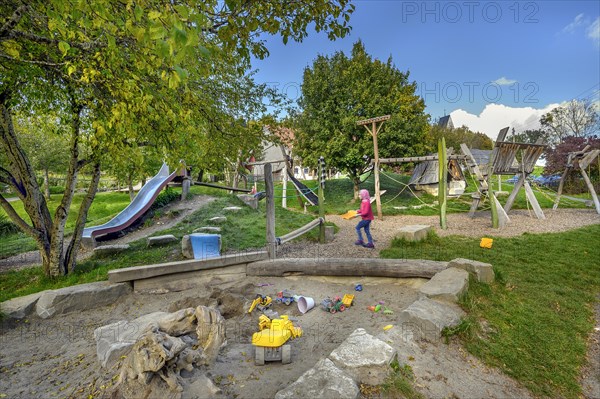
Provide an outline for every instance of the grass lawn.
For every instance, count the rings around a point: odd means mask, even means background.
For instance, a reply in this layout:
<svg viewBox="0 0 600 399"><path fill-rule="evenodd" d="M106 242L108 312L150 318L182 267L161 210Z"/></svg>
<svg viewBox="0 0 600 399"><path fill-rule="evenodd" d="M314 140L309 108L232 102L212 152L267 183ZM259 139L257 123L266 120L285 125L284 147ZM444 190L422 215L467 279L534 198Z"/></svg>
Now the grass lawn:
<svg viewBox="0 0 600 399"><path fill-rule="evenodd" d="M537 396L577 398L582 394L578 382L579 370L585 360L587 338L594 326L593 306L600 291L600 247L597 243L600 235L600 224L568 232L536 235L528 234L511 238L496 237L491 251L479 248L479 239L454 236L442 238L432 235L424 242L415 244L399 240L394 241L389 249L382 251L382 258L416 258L448 260L458 257L468 258L493 264L498 281L491 285L472 283L468 294L461 304L470 315L455 331L461 338L469 351L489 364L500 368L521 382Z"/></svg>

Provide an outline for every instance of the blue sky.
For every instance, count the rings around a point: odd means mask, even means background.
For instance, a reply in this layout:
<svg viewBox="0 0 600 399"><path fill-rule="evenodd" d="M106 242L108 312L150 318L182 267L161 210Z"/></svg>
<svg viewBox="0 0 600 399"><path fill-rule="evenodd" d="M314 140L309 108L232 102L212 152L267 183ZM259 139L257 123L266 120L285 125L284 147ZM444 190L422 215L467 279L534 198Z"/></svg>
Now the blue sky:
<svg viewBox="0 0 600 399"><path fill-rule="evenodd" d="M331 42L322 34L311 32L303 42L284 45L279 37L266 37L270 55L266 60L253 60L253 67L258 69L257 80L273 86L293 99L297 98L304 68L311 65L318 54L330 55L339 50L349 54L354 42L360 39L373 57L385 60L391 55L397 68L410 72L410 79L419 85L418 93L425 99L428 112L434 119L450 113L456 125L465 124L494 138L500 128L510 125L519 129L536 127L540 115L563 102L576 98L585 98L600 102L600 1L594 1L373 1L354 1L357 8L350 21L352 32L348 37Z"/></svg>

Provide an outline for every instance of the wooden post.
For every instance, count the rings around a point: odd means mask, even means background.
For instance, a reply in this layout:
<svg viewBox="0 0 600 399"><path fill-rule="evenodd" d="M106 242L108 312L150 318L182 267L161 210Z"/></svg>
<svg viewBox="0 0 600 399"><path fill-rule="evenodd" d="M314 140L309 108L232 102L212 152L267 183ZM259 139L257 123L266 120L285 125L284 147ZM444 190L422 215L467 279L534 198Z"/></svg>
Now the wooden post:
<svg viewBox="0 0 600 399"><path fill-rule="evenodd" d="M266 196L266 233L267 251L270 259L275 259L276 255L276 251L275 222L274 189L273 185L272 166L270 163L264 164L264 172Z"/></svg>
<svg viewBox="0 0 600 399"><path fill-rule="evenodd" d="M318 176L319 182L318 189L319 213L319 217L323 220L320 224L319 231L319 242L324 245L325 241L325 224L324 222L325 218L324 203L324 191L323 172L324 174L322 156L319 160L318 171Z"/></svg>
<svg viewBox="0 0 600 399"><path fill-rule="evenodd" d="M584 168L580 165L580 170L586 184L591 194L598 214L600 214L600 202L597 196L592 183L589 178Z"/></svg>
<svg viewBox="0 0 600 399"><path fill-rule="evenodd" d="M447 157L445 140L444 136L438 140L438 169L439 173L438 186L438 200L440 207L440 226L443 230L447 229L446 218L447 196L447 177L448 173L447 166Z"/></svg>
<svg viewBox="0 0 600 399"><path fill-rule="evenodd" d="M374 152L374 168L375 190L375 196L377 209L378 219L382 221L382 214L380 194L379 169L379 159L378 148L377 135L382 126L384 121L390 119L391 115L387 115L364 120L358 121L356 125L363 125L373 138ZM371 123L371 129L367 126ZM376 125L380 122L379 126Z"/></svg>

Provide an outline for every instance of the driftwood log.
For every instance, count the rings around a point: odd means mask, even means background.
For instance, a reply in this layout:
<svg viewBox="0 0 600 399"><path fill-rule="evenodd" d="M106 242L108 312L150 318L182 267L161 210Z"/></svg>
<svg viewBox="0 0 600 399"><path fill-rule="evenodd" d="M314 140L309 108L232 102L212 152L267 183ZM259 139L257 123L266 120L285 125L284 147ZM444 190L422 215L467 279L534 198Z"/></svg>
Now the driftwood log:
<svg viewBox="0 0 600 399"><path fill-rule="evenodd" d="M362 276L408 278L418 277L423 278L430 278L448 267L448 262L413 259L400 259L344 258L282 258L278 259L253 262L247 265L247 276L267 276L276 277L292 275L348 276Z"/></svg>

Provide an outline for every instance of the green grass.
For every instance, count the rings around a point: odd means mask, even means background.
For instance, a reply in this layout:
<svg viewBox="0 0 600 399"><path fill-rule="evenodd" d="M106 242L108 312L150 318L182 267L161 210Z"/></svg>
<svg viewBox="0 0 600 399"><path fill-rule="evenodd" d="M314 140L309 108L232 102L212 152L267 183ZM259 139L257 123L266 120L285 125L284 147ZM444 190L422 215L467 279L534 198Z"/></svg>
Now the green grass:
<svg viewBox="0 0 600 399"><path fill-rule="evenodd" d="M53 289L78 284L106 280L110 269L183 260L180 241L169 245L152 248L146 248L146 240L142 239L131 243L130 251L104 258L94 257L78 263L75 273L59 279L46 278L39 267L3 273L0 282L0 302L13 298L49 289ZM216 216L222 216L224 206L240 206L242 210L227 215L228 221L221 224L222 254L247 250L264 249L266 240L266 221L263 201L259 210L254 210L244 204L235 196L226 195L219 198L197 211L172 228L160 231L155 235L172 234L179 238L191 233L199 227L210 225L206 220ZM313 215L298 213L276 207L276 235L281 236L304 225L314 219ZM312 241L318 239L318 229L314 229L302 237Z"/></svg>
<svg viewBox="0 0 600 399"><path fill-rule="evenodd" d="M412 399L424 399L423 395L416 391L413 385L414 379L414 374L411 367L407 364L401 367L396 359L390 364L392 371L387 379L382 386L385 397L393 398Z"/></svg>
<svg viewBox="0 0 600 399"><path fill-rule="evenodd" d="M577 398L582 393L578 380L580 368L585 362L587 338L594 327L593 306L600 291L600 248L597 244L600 233L600 224L568 232L536 235L528 234L511 238L494 238L492 250L479 249L479 239L453 236L441 238L432 233L423 243L410 243L395 239L390 248L382 251L381 256L388 258L417 258L445 260L461 257L492 263L498 280L492 285L473 283L462 303L469 315L457 332L468 350L491 365L496 366L521 382L537 396Z"/></svg>

